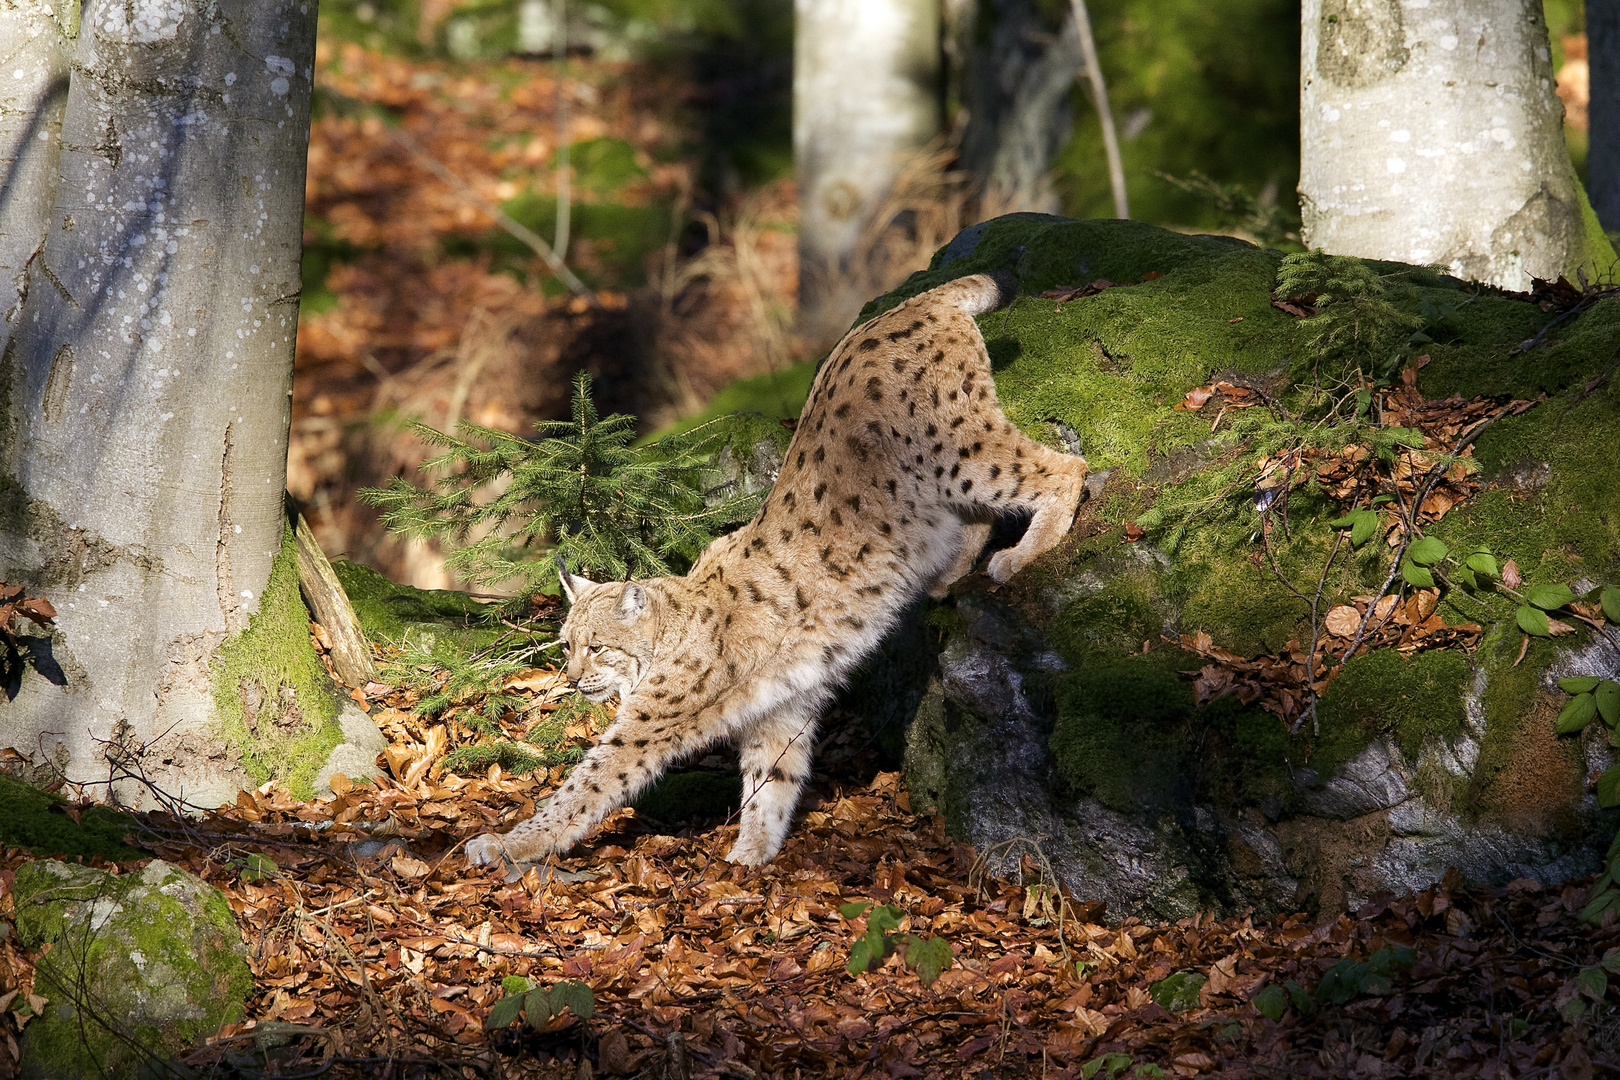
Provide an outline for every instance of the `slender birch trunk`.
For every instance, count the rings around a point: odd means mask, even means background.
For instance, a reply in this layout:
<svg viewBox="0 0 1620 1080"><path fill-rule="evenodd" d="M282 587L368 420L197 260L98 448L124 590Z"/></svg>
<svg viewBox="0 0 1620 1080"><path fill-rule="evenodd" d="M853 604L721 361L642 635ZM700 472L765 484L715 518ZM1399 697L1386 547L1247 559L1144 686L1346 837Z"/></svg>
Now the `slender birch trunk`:
<svg viewBox="0 0 1620 1080"><path fill-rule="evenodd" d="M61 615L50 648L60 681L26 677L14 701L0 696L0 744L51 758L75 782L108 780L108 746L145 746L148 774L198 802L228 798L245 778L220 747L210 670L220 645L256 612L284 537L283 499L316 12L315 0L87 0L78 26L64 21L76 3L12 0L0 8L0 47L9 73L0 136L8 157L0 214L0 264L15 287L0 365L0 576L48 595ZM272 701L290 688L270 685Z"/></svg>
<svg viewBox="0 0 1620 1080"><path fill-rule="evenodd" d="M1533 278L1596 277L1615 259L1576 180L1562 133L1562 106L1554 91L1547 31L1539 0L1305 0L1303 8L1300 191L1305 243L1335 253L1444 265L1452 274L1525 290Z"/></svg>
<svg viewBox="0 0 1620 1080"><path fill-rule="evenodd" d="M830 343L844 332L867 298L865 280L850 263L864 231L876 225L871 216L883 204L907 155L920 150L939 134L941 119L939 0L795 0L794 145L799 198L800 301L798 330L814 343Z"/></svg>

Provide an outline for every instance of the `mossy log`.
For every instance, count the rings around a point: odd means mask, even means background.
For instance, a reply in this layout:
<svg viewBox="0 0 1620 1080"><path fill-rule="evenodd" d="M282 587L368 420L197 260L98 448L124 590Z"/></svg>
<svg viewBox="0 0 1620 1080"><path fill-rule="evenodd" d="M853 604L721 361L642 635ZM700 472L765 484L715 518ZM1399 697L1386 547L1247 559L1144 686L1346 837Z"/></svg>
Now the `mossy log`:
<svg viewBox="0 0 1620 1080"><path fill-rule="evenodd" d="M905 762L917 803L938 805L954 833L985 850L1019 835L1041 843L1076 896L1106 900L1111 914L1180 917L1197 910L1350 909L1376 892L1428 885L1453 865L1475 880L1567 879L1595 870L1618 819L1597 806L1588 778L1613 759L1600 723L1576 738L1555 735L1559 676L1614 673L1620 654L1586 629L1559 639L1525 638L1514 622L1515 601L1495 590L1444 589L1436 613L1447 625L1479 624L1476 649L1358 655L1329 686L1309 722L1289 722L1230 696L1197 706L1191 676L1205 662L1176 643L1196 631L1243 658L1277 653L1311 639L1311 596L1325 606L1378 592L1390 571L1391 547L1379 542L1334 552L1343 506L1318 482L1294 487L1284 524L1258 510L1253 466L1279 413L1230 417L1212 434L1213 413L1174 408L1194 388L1225 378L1284 402L1329 374L1296 317L1271 303L1281 254L1224 237L1180 235L1138 223L1014 215L968 229L900 288L868 305L864 318L954 276L1007 267L1019 276L1024 299L981 320L1004 410L1027 434L1061 448L1076 434L1099 483L1068 541L1000 590L974 577L922 617L944 647L937 666L909 663L921 702L906 734ZM1429 317L1415 386L1426 399L1499 395L1541 403L1483 428L1472 448L1483 488L1424 529L1458 552L1482 547L1515 562L1527 584L1573 583L1577 591L1620 580L1620 458L1611 448L1620 420L1620 389L1610 377L1620 336L1620 298L1592 298L1567 314L1413 266L1370 264ZM1041 299L1041 291L1103 279L1124 284L1081 299ZM865 713L890 708L861 691L897 682L879 671L856 683L850 703ZM1371 381L1391 368L1380 357L1362 359Z"/></svg>

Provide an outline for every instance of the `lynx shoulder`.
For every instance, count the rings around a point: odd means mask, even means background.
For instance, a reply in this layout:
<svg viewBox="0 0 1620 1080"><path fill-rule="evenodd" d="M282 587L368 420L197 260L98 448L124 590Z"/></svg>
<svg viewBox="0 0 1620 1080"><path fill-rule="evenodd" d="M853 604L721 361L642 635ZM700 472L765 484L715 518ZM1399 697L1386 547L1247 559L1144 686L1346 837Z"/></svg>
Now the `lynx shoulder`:
<svg viewBox="0 0 1620 1080"><path fill-rule="evenodd" d="M620 696L616 720L547 806L504 836L485 834L467 844L472 863L531 860L565 850L606 814L634 798L674 761L720 739L738 745L744 779L740 834L727 858L752 865L771 860L781 847L809 769L816 722L829 697L917 595L940 590L972 568L999 514L1033 514L1021 542L990 557L988 573L1005 582L1067 533L1084 488L1085 460L1048 449L1017 431L999 408L985 344L973 318L1011 299L1011 291L989 275L961 278L916 297L852 330L821 366L774 487L750 524L713 542L686 576L600 585L563 572L572 608L563 628L568 675L592 701Z"/></svg>

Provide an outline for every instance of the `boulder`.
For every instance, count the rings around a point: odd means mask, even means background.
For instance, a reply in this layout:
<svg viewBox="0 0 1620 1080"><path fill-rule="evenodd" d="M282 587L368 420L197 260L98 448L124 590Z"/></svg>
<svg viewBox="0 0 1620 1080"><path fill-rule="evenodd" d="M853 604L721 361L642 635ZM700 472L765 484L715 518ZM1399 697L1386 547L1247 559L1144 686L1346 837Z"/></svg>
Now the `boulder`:
<svg viewBox="0 0 1620 1080"><path fill-rule="evenodd" d="M53 945L36 963L36 991L48 1000L44 1012L27 1025L22 1043L22 1075L60 1080L151 1075L151 1064L172 1058L237 1018L252 987L245 947L223 893L192 875L159 859L121 876L80 865L43 860L22 864L13 884L18 938L28 948Z"/></svg>
<svg viewBox="0 0 1620 1080"><path fill-rule="evenodd" d="M1328 609L1378 594L1391 571L1390 509L1380 507L1378 538L1352 547L1339 519L1372 493L1348 499L1313 458L1267 480L1259 461L1311 443L1329 400L1351 401L1335 424L1410 386L1409 401L1537 401L1472 432L1472 483L1422 531L1460 554L1487 547L1499 561L1513 559L1527 586L1571 583L1578 594L1620 580L1620 459L1610 448L1620 421L1620 390L1609 376L1620 335L1620 298L1554 303L1459 282L1426 268L1374 262L1395 305L1422 321L1419 333L1386 352L1319 354L1300 315L1272 304L1282 254L1229 238L1181 235L1138 223L1016 215L969 229L898 289L868 305L862 320L951 277L1011 268L1024 298L981 319L1005 412L1026 433L1058 449L1083 449L1097 481L1069 539L1004 587L976 574L899 632L945 643L921 663L913 648L884 650L855 682L847 703L870 716L906 706L904 761L915 804L938 806L955 836L1015 859L1022 841L1039 844L1077 897L1106 901L1109 917L1179 918L1197 911L1349 910L1378 893L1427 886L1454 866L1476 882L1562 881L1597 870L1620 816L1600 808L1588 780L1615 760L1601 722L1572 737L1555 734L1564 675L1616 673L1620 652L1585 626L1562 638L1526 637L1515 623L1516 601L1491 585L1440 584L1434 623L1421 635L1355 656L1308 709L1309 690L1296 686L1291 706L1245 687L1242 666L1303 658ZM1224 379L1234 390L1203 409L1177 408L1192 390ZM1064 300L1041 292L1096 282L1105 288ZM1357 438L1401 438L1365 421ZM1419 590L1396 577L1391 590L1405 603Z"/></svg>

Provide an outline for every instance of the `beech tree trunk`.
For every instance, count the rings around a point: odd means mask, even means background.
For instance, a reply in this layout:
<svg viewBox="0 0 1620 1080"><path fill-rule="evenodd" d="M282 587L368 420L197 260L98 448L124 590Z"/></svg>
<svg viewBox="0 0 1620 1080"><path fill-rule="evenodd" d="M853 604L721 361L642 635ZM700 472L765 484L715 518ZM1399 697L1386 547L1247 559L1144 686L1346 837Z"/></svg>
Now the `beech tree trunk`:
<svg viewBox="0 0 1620 1080"><path fill-rule="evenodd" d="M1050 164L1072 133L1074 119L1069 102L1075 79L1084 66L1080 40L1067 7L1035 4L1032 0L978 0L977 10L969 9L961 97L969 115L962 146L962 163L979 184L984 218L1015 211L1058 213L1059 203L1049 178Z"/></svg>
<svg viewBox="0 0 1620 1080"><path fill-rule="evenodd" d="M873 216L888 195L906 155L918 151L939 134L941 122L940 19L938 0L795 0L794 147L799 199L799 331L814 343L835 342L869 298L865 280L850 263L864 231L874 226Z"/></svg>
<svg viewBox="0 0 1620 1080"><path fill-rule="evenodd" d="M8 75L0 131L7 167L0 210L0 265L15 289L0 366L0 576L48 596L61 615L49 649L57 679L27 673L14 701L0 696L0 745L49 758L75 782L107 781L109 747L144 746L147 775L197 802L228 799L243 779L222 752L214 725L210 664L220 644L254 614L283 539L285 470L316 15L315 0L86 0L78 26L68 25L74 3L13 0L0 9L0 48Z"/></svg>
<svg viewBox="0 0 1620 1080"><path fill-rule="evenodd" d="M1555 93L1548 36L1539 0L1306 0L1303 4L1300 197L1306 245L1335 253L1447 266L1451 273L1514 289L1529 289L1532 278L1597 277L1614 258L1574 174L1562 132L1562 105Z"/></svg>
<svg viewBox="0 0 1620 1080"><path fill-rule="evenodd" d="M1588 187L1595 212L1606 229L1620 231L1620 2L1594 0L1586 5L1585 20L1588 43L1589 99L1589 146L1587 160Z"/></svg>

